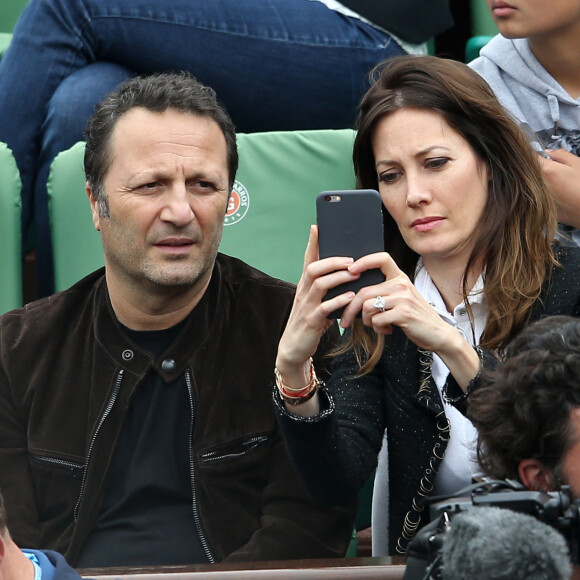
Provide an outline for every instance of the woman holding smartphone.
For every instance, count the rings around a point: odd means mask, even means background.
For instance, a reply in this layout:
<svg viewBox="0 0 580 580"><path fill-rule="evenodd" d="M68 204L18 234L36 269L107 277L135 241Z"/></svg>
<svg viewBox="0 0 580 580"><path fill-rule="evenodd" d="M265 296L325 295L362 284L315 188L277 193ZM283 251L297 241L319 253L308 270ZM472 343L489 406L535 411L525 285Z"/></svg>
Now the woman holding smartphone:
<svg viewBox="0 0 580 580"><path fill-rule="evenodd" d="M359 187L379 190L383 204L386 251L353 260L347 256L318 260L317 229L312 228L294 306L278 350L274 399L287 447L308 491L322 502L335 503L360 490L378 463L374 494L389 506L380 517L373 502L373 555L404 553L409 542L430 517L422 502L427 496L453 493L469 483L478 469L475 459L476 431L465 415L470 392L477 387L482 365L497 364L509 340L530 321L549 314L580 315L580 249L555 243L556 209L542 179L540 165L524 134L499 103L485 82L464 64L435 57L404 57L389 58L376 72L376 81L362 100L353 157ZM343 346L332 361L332 375L326 386L320 385L310 359L330 322L328 314L339 308L345 308L340 324L345 330ZM386 281L324 301L326 290L358 278L363 271L379 267ZM376 536L386 543L379 547Z"/></svg>

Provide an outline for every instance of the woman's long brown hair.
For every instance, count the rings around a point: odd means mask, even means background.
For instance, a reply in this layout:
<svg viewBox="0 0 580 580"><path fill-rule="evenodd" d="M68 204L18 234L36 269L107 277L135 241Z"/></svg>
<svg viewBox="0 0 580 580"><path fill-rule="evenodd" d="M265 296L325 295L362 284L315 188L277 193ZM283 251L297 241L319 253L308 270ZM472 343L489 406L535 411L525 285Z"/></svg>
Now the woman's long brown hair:
<svg viewBox="0 0 580 580"><path fill-rule="evenodd" d="M361 102L353 153L353 160L359 188L379 189L372 144L372 140L378 121L396 111L407 108L423 109L436 112L469 143L475 153L487 166L489 175L488 198L474 247L463 274L463 294L471 319L472 315L467 299L467 276L474 264L482 264L485 273L484 298L489 310L489 317L480 342L482 348L501 352L513 336L526 324L535 302L541 297L545 281L557 263L553 249L553 242L557 224L555 204L543 180L537 153L533 151L526 135L501 105L485 81L463 63L431 56L403 56L390 58L373 71L374 83ZM364 374L373 369L381 355L385 340L357 320L348 341L341 350L354 349L361 366L359 373ZM385 231L385 248L404 272L413 280L418 257L405 243L394 220L383 207Z"/></svg>

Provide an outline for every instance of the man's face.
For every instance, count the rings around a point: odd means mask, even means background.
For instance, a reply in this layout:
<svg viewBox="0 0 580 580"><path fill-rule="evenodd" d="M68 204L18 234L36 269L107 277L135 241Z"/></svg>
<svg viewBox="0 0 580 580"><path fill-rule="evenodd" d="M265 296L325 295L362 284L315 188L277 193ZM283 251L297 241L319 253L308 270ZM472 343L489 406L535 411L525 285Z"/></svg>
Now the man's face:
<svg viewBox="0 0 580 580"><path fill-rule="evenodd" d="M572 494L575 499L580 499L580 408L575 408L571 411L569 422L571 440L572 444L565 453L560 464L563 482L570 486Z"/></svg>
<svg viewBox="0 0 580 580"><path fill-rule="evenodd" d="M223 230L223 221L229 194L226 142L222 132L214 121L206 117L169 110L161 113L135 107L118 120L111 137L110 150L111 163L104 180L104 188L109 210L107 215L100 214L98 204L91 198L94 225L101 232L108 282L139 291L183 288L202 292L209 281Z"/></svg>

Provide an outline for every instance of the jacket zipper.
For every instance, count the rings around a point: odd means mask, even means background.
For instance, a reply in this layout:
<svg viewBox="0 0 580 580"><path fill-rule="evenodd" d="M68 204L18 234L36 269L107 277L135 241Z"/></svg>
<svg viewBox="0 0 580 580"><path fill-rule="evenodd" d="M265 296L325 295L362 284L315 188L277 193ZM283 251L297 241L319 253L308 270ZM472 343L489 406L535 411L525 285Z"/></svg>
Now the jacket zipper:
<svg viewBox="0 0 580 580"><path fill-rule="evenodd" d="M123 376L124 371L120 370L117 375L114 387L105 409L100 419L96 429L91 439L84 468L79 496L74 509L74 517L75 523L77 522L78 512L85 488L87 472L88 472L88 467L96 439L103 424L113 407L119 391Z"/></svg>
<svg viewBox="0 0 580 580"><path fill-rule="evenodd" d="M46 463L54 464L73 469L80 469L84 468L84 464L82 463L68 461L34 454L31 454L31 457L38 461Z"/></svg>
<svg viewBox="0 0 580 580"><path fill-rule="evenodd" d="M270 439L270 437L265 435L255 436L242 443L244 449L238 452L224 453L220 455L215 452L207 452L201 456L203 461L209 463L232 457L238 457L244 455Z"/></svg>
<svg viewBox="0 0 580 580"><path fill-rule="evenodd" d="M195 420L195 411L193 390L192 383L192 377L189 368L185 373L185 378L187 386L189 398L191 414L191 421L190 426L189 441L190 479L192 495L192 510L198 535L206 556L210 563L215 563L215 559L210 549L201 525L197 503L195 480L194 455L193 450L193 431Z"/></svg>

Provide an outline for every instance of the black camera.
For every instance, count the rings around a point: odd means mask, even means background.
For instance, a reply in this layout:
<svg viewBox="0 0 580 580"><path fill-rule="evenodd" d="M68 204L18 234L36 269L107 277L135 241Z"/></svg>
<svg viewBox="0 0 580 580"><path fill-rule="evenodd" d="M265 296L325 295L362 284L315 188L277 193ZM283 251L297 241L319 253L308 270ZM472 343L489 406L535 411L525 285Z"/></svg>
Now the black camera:
<svg viewBox="0 0 580 580"><path fill-rule="evenodd" d="M568 546L571 563L580 564L580 502L572 500L568 486L563 486L560 492L529 491L518 482L511 480L494 480L487 478L482 478L474 484L460 491L455 496L430 498L430 523L423 527L409 544L407 552L407 560L404 580L435 580L441 578L442 566L441 551L447 534L453 525L453 517L459 513L485 506L503 508L533 516L540 521L553 527L564 537Z"/></svg>

